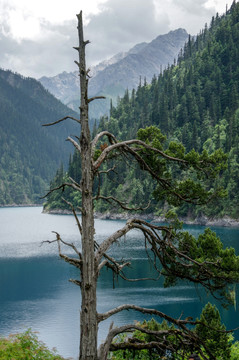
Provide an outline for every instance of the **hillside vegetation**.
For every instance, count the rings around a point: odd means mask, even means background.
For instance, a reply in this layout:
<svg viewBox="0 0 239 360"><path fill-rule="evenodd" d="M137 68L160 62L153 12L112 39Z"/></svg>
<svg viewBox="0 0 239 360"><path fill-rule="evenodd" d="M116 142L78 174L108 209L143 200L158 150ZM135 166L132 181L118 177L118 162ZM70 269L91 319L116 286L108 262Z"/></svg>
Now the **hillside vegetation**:
<svg viewBox="0 0 239 360"><path fill-rule="evenodd" d="M5 71L0 69L0 106L1 110L0 117L0 205L37 203L41 202L40 197L44 195L49 186L49 182L62 162L66 164L68 160L71 148L64 141L70 132L76 132L75 124L68 124L60 126L56 129L46 129L41 126L43 124L73 113L73 112L47 92L40 83L31 78L25 78L10 71Z"/></svg>
<svg viewBox="0 0 239 360"><path fill-rule="evenodd" d="M239 195L239 97L239 4L234 1L230 9L222 16L213 17L209 26L207 26L194 38L190 36L183 50L179 55L177 63L169 67L149 84L145 82L139 84L138 88L131 93L127 91L116 107L111 106L110 117L102 118L97 132L107 130L114 134L118 139L130 139L136 136L138 129L154 125L159 128L168 137L163 141L167 145L172 141L176 144L181 142L185 147L180 149L187 152L193 149L200 152L205 149L210 153L220 148L228 154L228 168L221 176L216 185L222 186L227 190L228 196L206 207L197 207L197 211L188 204L176 209L179 214L194 217L202 213L209 216L220 217L227 215L235 218L239 217L238 199ZM121 199L122 193L127 194L130 205L145 205L152 196L154 186L148 177L140 175L137 168L132 167L130 159L126 159L118 167L114 174L108 175L114 178L114 182L104 181L101 188L103 194L114 193L117 198ZM52 188L70 176L77 181L75 169L80 165L76 153L70 161L68 172L58 171L51 184ZM49 196L46 206L48 209L67 206L61 201L61 194L54 193ZM161 214L167 207L162 197L161 203L152 200L151 205L146 211ZM75 204L80 204L80 199L68 190L63 194ZM101 212L108 211L109 203L102 203L95 208ZM127 160L131 168L126 171Z"/></svg>

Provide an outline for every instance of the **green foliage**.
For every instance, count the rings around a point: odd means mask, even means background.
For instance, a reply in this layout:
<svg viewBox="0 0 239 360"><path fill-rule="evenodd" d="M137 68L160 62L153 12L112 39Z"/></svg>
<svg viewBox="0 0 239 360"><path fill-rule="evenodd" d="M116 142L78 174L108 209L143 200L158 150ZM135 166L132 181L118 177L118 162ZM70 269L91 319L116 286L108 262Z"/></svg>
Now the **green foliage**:
<svg viewBox="0 0 239 360"><path fill-rule="evenodd" d="M130 350L126 349L127 350L119 350L114 352L110 354L110 359L115 360L120 360L125 359L132 360L130 359L141 360L150 360L167 359L166 355L164 350L159 351L159 349ZM156 337L152 335L147 334L138 330L135 330L132 335L122 334L117 337L115 341L116 343L120 342L133 343L138 342L142 344L143 343L162 340L160 337ZM153 318L148 321L144 320L142 323L138 322L135 324L143 329L155 331L166 330L171 330L175 328L171 325L170 325L165 321L159 323ZM168 335L167 341L165 337L165 341L176 342L176 337L173 335Z"/></svg>
<svg viewBox="0 0 239 360"><path fill-rule="evenodd" d="M225 332L225 326L221 324L221 320L220 315L218 310L215 306L208 303L204 308L202 312L199 320L201 324L196 325L195 331L198 336L202 339L206 346L218 360L230 359L231 351L231 338L229 334Z"/></svg>
<svg viewBox="0 0 239 360"><path fill-rule="evenodd" d="M207 178L215 178L222 170L226 168L226 164L227 156L219 149L210 155L204 150L201 155L193 149L189 153L185 154L185 149L182 144L174 142L170 142L167 148L161 144L167 139L155 125L144 129L140 129L137 134L140 140L142 140L153 148L164 152L164 154L158 153L153 150L139 146L142 150L140 154L145 164L147 164L156 176L158 183L157 187L154 192L155 198L167 201L170 205L178 206L185 201L202 204L206 203L213 197L218 197L224 195L221 188L212 190L209 186L211 184L207 182ZM147 169L143 163L141 167ZM180 173L177 169L179 163Z"/></svg>
<svg viewBox="0 0 239 360"><path fill-rule="evenodd" d="M51 122L59 119L71 113L67 107L62 104L43 88L41 84L32 78L26 78L14 73L0 69L0 106L1 110L0 121L0 205L19 204L40 203L41 199L48 187L49 182L62 161L66 164L70 149L70 144L62 144L62 140L66 138L69 133L75 132L75 128L74 124L61 124L53 129L51 128L43 128L42 124ZM72 113L73 117L78 115Z"/></svg>
<svg viewBox="0 0 239 360"><path fill-rule="evenodd" d="M166 136L162 134L160 129L155 126L150 126L143 129L139 129L137 133L137 138L142 141L148 144L157 149L162 150L163 150L162 144L165 142L166 138Z"/></svg>
<svg viewBox="0 0 239 360"><path fill-rule="evenodd" d="M40 341L38 339L35 333L34 334L31 330L27 330L27 331L21 334L11 335L7 338L0 338L0 360L11 360L15 359L20 360L30 360L34 359L39 360L65 360L60 355L56 354L55 350L52 351L48 350L46 346Z"/></svg>
<svg viewBox="0 0 239 360"><path fill-rule="evenodd" d="M227 248L223 249L223 245L221 241L212 230L207 228L197 239L187 232L181 230L177 231L172 229L172 242L166 245L166 251L163 260L163 268L162 272L165 276L164 287L173 286L181 279L192 281L198 284L202 284L204 288L216 297L221 299L225 307L230 304L234 304L234 288L232 284L239 281L239 256L235 255L235 248Z"/></svg>
<svg viewBox="0 0 239 360"><path fill-rule="evenodd" d="M231 353L230 360L235 360L239 359L239 341L236 341L236 342L232 344L231 351Z"/></svg>
<svg viewBox="0 0 239 360"><path fill-rule="evenodd" d="M161 351L156 349L152 350L119 350L111 353L110 359L115 360L128 359L145 360L154 359L171 360L169 359L180 360L186 360L192 352L198 353L198 349L189 346L184 349L180 346L178 338L172 331L177 328L164 320L162 323L158 323L154 318L150 320L135 324L144 329L155 331L165 330L170 332L166 335L149 335L136 329L131 335L123 334L119 335L115 340L116 343L126 342L127 343L146 343L152 341L156 341L160 342L163 338L164 343L168 342L177 346L178 342L178 349L177 353L172 353L164 350L161 346ZM237 341L233 343L233 338L231 334L225 332L225 327L221 322L219 311L215 306L208 303L203 309L199 319L197 319L198 324L190 329L195 333L205 346L206 347L201 346L201 350L206 356L205 348L206 348L219 360L234 360L238 359L239 349L239 345Z"/></svg>
<svg viewBox="0 0 239 360"><path fill-rule="evenodd" d="M164 159L159 160L150 150L142 151L143 158L147 160L157 174L165 179L165 183L170 180L170 187L175 186L175 193L179 193L188 201L190 197L202 205L196 208L189 204L182 205L182 201L166 188L158 187L154 193L155 197L147 211L162 214L168 208L167 203L176 208L177 213L181 216L195 217L203 213L210 217L220 217L227 215L235 218L239 217L239 115L239 54L238 50L239 34L239 25L238 21L239 3L234 2L225 15L213 17L210 26L205 27L195 39L190 37L179 57L177 64L168 67L164 72L153 78L151 84L139 84L138 88L132 91L131 97L128 91L124 97L120 99L116 107L111 107L109 119L106 115L101 120L98 131L107 130L115 135L118 140L132 139L137 137L155 148L165 151L167 155L183 159L191 164L191 170L175 164L166 168ZM148 199L152 199L152 193L155 187L147 175L140 175L137 165L133 170L130 160L120 162L117 174L105 178L101 188L103 195L109 195L113 189L115 194L120 195L123 188L131 206L146 206ZM106 203L96 204L96 211L109 211L110 205ZM134 192L132 186L135 182L138 190ZM205 177L200 170L202 164ZM100 148L94 156L99 156ZM209 199L213 201L203 206ZM202 180L206 187L202 187ZM163 134L167 134L167 140Z"/></svg>

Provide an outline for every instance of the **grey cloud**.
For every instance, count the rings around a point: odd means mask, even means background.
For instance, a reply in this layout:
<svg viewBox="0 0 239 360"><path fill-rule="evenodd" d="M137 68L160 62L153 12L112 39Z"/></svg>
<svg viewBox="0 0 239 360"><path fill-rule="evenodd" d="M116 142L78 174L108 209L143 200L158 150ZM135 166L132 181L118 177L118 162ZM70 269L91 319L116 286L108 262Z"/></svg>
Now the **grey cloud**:
<svg viewBox="0 0 239 360"><path fill-rule="evenodd" d="M177 10L178 15L175 22L181 22L182 25L185 20L186 26L187 31L193 35L196 35L204 26L206 22L210 22L212 16L216 14L216 8L208 8L205 6L208 0L173 0L174 6Z"/></svg>
<svg viewBox="0 0 239 360"><path fill-rule="evenodd" d="M42 23L42 31L47 35L35 40L23 40L19 42L10 37L0 33L0 46L1 50L0 55L0 67L13 70L26 76L39 77L45 75L49 76L60 73L64 70L69 71L76 69L74 66L74 60L76 60L76 54L72 47L77 45L76 22L71 21L60 26L53 26L48 23Z"/></svg>
<svg viewBox="0 0 239 360"><path fill-rule="evenodd" d="M104 11L97 15L92 17L85 29L85 34L92 42L91 49L88 50L89 61L94 63L94 60L99 58L103 59L121 51L129 50L134 45L139 42L150 41L159 34L169 32L169 18L164 14L156 19L155 14L155 9L153 0L148 0L147 2L144 0L116 0L112 1L110 0L103 5Z"/></svg>
<svg viewBox="0 0 239 360"><path fill-rule="evenodd" d="M85 27L85 39L90 40L91 44L87 46L87 64L91 66L122 51L127 51L137 43L150 41L157 36L180 27L184 28L193 35L200 31L216 12L216 9L205 9L206 0L107 0L107 2L101 5L101 12L96 15L87 16L89 21ZM78 70L73 60L77 60L77 53L71 48L77 45L77 20L74 13L71 21L64 22L60 25L54 25L41 19L41 36L35 39L18 42L11 37L8 31L8 20L7 15L1 18L6 20L0 24L0 67L9 68L26 76L32 76L38 78L44 75L52 76L61 72Z"/></svg>
<svg viewBox="0 0 239 360"><path fill-rule="evenodd" d="M190 14L192 14L198 16L204 15L208 14L208 9L205 8L205 4L207 3L207 0L174 0L175 5L182 9L184 11Z"/></svg>

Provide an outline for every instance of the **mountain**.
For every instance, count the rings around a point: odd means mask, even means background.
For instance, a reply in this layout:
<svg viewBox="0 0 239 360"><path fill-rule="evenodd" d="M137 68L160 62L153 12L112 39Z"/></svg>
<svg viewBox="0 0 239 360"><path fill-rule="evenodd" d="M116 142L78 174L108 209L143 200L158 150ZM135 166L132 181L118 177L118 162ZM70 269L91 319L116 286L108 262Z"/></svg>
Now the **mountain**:
<svg viewBox="0 0 239 360"><path fill-rule="evenodd" d="M42 124L52 122L62 118L67 115L76 116L78 115L64 105L52 95L37 81L31 78L25 78L18 74L0 69L0 107L1 111L0 116L0 205L39 203L41 198L49 187L49 181L61 163L67 164L71 149L70 144L64 141L70 133L76 134L76 124L64 122L49 128L42 127Z"/></svg>
<svg viewBox="0 0 239 360"><path fill-rule="evenodd" d="M210 218L220 218L228 216L239 220L239 71L239 3L234 1L230 9L223 15L213 17L209 26L205 27L195 39L190 36L181 53L177 63L169 67L149 84L142 84L132 91L131 96L127 90L117 106L110 108L110 119L102 118L98 130L99 132L105 130L115 135L118 140L135 138L138 129L153 125L159 128L168 138L165 145L171 144L169 155L193 151L210 155L215 151L221 149L228 154L228 168L220 174L216 184L209 181L208 185L211 189L222 186L227 191L228 196L220 200L216 200L207 206L195 208L188 204L175 208L179 215L202 219L202 214ZM122 199L122 193L128 198L130 207L144 206L150 198L152 207L146 210L162 216L162 209L168 209L168 205L163 202L157 203L153 198L154 186L148 176L133 169L133 165L130 159L124 158L122 163L110 174L109 181L107 176L101 184L101 194L106 196L113 193L115 198ZM49 197L48 207L64 207L60 199L60 194L54 194L54 204ZM67 171L74 179L78 163L76 154ZM101 212L110 211L107 203L96 204L96 210ZM71 194L71 199L75 199L76 205L80 207L80 199ZM55 178L53 182L57 185L59 179ZM184 147L177 145L182 142ZM108 168L113 168L111 163ZM128 162L128 168L124 164Z"/></svg>
<svg viewBox="0 0 239 360"><path fill-rule="evenodd" d="M138 86L140 78L146 78L149 83L153 76L159 74L166 67L177 59L179 52L188 37L186 30L182 29L172 31L165 35L161 35L149 43L141 43L136 45L127 52L122 52L92 68L90 74L92 77L89 82L89 92L90 96L103 95L107 97L107 101L96 101L91 104L90 113L91 118L98 118L107 112L110 106L110 98L116 103L117 96L122 96L127 88L130 90ZM65 72L53 77L43 77L39 79L43 86L51 92L55 96L68 106L78 112L79 102L79 84L78 71L69 73Z"/></svg>

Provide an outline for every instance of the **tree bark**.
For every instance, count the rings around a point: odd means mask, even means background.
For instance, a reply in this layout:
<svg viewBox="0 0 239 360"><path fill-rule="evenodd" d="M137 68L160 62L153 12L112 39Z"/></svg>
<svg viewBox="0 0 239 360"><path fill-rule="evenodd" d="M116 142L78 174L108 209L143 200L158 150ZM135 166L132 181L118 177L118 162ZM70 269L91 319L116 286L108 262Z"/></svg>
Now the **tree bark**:
<svg viewBox="0 0 239 360"><path fill-rule="evenodd" d="M75 48L79 54L79 59L77 63L79 70L81 95L80 108L80 120L70 117L66 117L45 126L50 126L68 119L80 122L81 128L80 144L70 137L66 139L72 143L81 156L81 165L82 175L80 184L70 177L71 183L66 182L54 189L50 190L48 194L58 189L64 189L65 185L82 193L82 224L78 218L73 205L65 199L67 204L71 207L77 223L82 242L82 252L76 249L74 245L64 242L56 231L59 255L62 259L81 270L81 280L69 280L81 287L80 344L79 360L106 360L110 350L143 348L147 349L158 348L158 344L154 342L136 344L124 343L111 344L115 336L125 331L139 330L144 333L153 334L153 332L132 324L115 329L111 328L105 343L101 345L97 357L97 345L98 323L124 310L133 310L158 316L173 324L175 328L166 329L164 341L163 350L178 351L178 338L181 346L180 351L196 349L204 359L216 359L205 345L204 341L195 336L195 332L189 330L186 325L197 325L188 319L182 320L176 320L156 310L143 308L133 305L122 305L103 314L97 314L96 306L97 302L97 279L102 268L106 265L116 274L127 280L121 270L130 263L123 261L117 262L106 253L113 244L133 229L141 230L145 237L145 246L149 245L154 256L153 265L160 275L164 267L164 276L178 277L201 285L212 293L218 291L222 299L225 295L222 291L227 285L238 282L239 259L233 255L231 265L224 264L223 255L218 255L215 261L211 260L209 247L209 256L204 248L200 254L200 261L198 261L199 254L196 250L191 252L187 250L195 244L195 250L198 246L195 239L192 246L188 241L187 233L177 235L178 225L166 227L150 224L142 220L131 219L120 229L106 239L99 245L94 242L94 231L93 186L94 176L111 171L115 168L100 171L99 168L112 152L118 151L122 154L126 153L131 155L157 182L168 194L174 196L181 201L196 203L201 200L205 203L206 190L198 193L185 193L184 188L176 187L174 181L157 171L160 161L155 160L155 166L145 160L144 155L156 154L165 160L176 162L191 170L207 174L214 173L222 168L223 154L207 156L188 158L182 154L179 158L170 156L167 152L162 151L161 147L156 148L141 140L136 139L118 142L115 136L106 131L100 132L91 143L91 137L88 119L88 106L90 102L103 96L88 98L88 73L85 62L85 47L90 41L84 41L83 32L82 11L78 16L78 26L79 46ZM98 142L104 135L108 138L108 144L102 148L99 156L93 163L93 157ZM61 243L70 246L75 252L79 258L71 258L61 253ZM101 196L99 187L98 195L94 198L115 202L123 208L127 208L124 203L112 196ZM171 334L178 335L177 342L173 343L170 338ZM205 231L205 236L210 242L212 235ZM158 133L155 127L155 138L157 140ZM169 341L166 345L165 340L168 335ZM229 303L231 297L225 297ZM130 279L130 281L137 281L140 279ZM218 244L218 250L221 254L221 249ZM158 269L157 260L161 263ZM207 355L202 354L203 348ZM209 196L214 196L208 191ZM181 251L180 247L181 243L183 247ZM162 335L162 331L156 333Z"/></svg>
<svg viewBox="0 0 239 360"><path fill-rule="evenodd" d="M91 138L88 121L88 82L85 61L85 45L89 42L85 42L83 36L82 11L78 16L78 24L79 46L77 49L79 53L79 64L78 62L81 91L81 104L80 108L81 120L81 134L80 141L82 168L82 178L81 182L82 196L82 262L81 285L81 295L82 299L80 321L80 351L79 360L97 360L97 337L98 327L96 305L96 285L97 279L94 252L94 229L93 206L93 173L91 155Z"/></svg>

